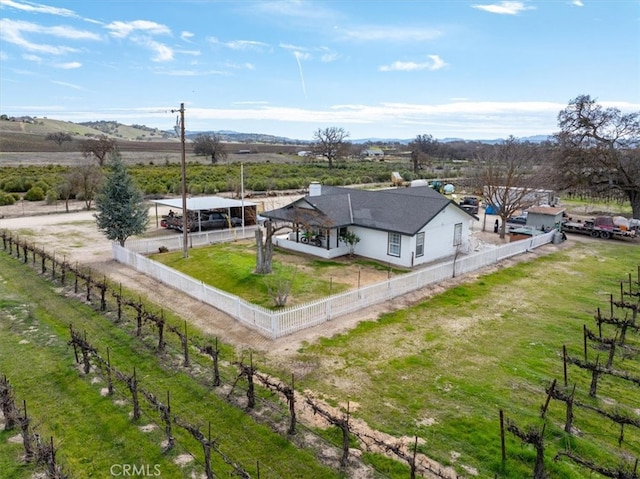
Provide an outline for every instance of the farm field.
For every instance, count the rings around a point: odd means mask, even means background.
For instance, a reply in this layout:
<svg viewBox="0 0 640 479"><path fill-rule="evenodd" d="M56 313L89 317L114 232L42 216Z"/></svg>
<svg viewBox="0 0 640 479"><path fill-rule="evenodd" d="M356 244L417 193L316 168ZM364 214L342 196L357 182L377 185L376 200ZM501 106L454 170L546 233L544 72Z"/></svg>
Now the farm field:
<svg viewBox="0 0 640 479"><path fill-rule="evenodd" d="M617 282L636 270L640 260L640 248L633 244L591 241L575 242L552 254L480 277L475 282L459 284L430 298L404 303L400 310L370 317L353 329L324 335L322 329L252 348L257 366L279 378L294 374L298 390L308 390L339 411L348 408L357 427L409 441L414 435L420 438L418 451L467 477L523 477L531 473L534 449L507 435L508 460L502 466L497 421L499 409L523 428L540 423L538 410L546 398L544 388L562 372L561 351L565 343L571 354L580 355L583 323L593 327L593 313L599 307L607 307L607 294L619 289ZM582 436L571 443L575 450L609 461L624 449L630 457L639 455L637 431L628 427L622 449L616 447L619 430L592 414L580 414ZM562 434L563 406L552 401L549 417L546 463L552 477L583 478L585 471L566 460L551 460L566 437ZM637 391L609 380L602 380L601 398L593 402L621 406L640 402ZM408 477L407 465L364 451L364 461L374 464L384 477ZM584 397L589 381L588 375L573 367L569 377L582 383L579 390ZM640 375L637 359L625 360L621 365ZM228 330L239 355L243 349L237 333ZM65 342L66 326L59 325L59 341ZM17 370L16 387L25 371ZM225 343L225 329L216 332ZM593 430L604 429L606 434L589 433ZM18 272L6 269L12 279ZM88 257L92 267L100 266ZM3 278L3 287L12 283ZM336 434L328 434L339 444ZM74 234L75 242L83 236Z"/></svg>

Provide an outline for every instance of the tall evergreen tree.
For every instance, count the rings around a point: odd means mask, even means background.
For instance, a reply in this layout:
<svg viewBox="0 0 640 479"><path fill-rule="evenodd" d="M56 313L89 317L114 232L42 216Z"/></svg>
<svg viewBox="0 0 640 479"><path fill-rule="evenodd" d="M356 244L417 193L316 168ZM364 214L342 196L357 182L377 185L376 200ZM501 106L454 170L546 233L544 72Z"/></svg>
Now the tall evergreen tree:
<svg viewBox="0 0 640 479"><path fill-rule="evenodd" d="M145 231L148 220L148 208L145 204L142 192L137 188L127 170L119 154L112 153L110 159L111 172L108 176L99 194L96 198L96 208L99 212L95 214L98 229L104 233L108 239L118 241L123 247L127 238Z"/></svg>

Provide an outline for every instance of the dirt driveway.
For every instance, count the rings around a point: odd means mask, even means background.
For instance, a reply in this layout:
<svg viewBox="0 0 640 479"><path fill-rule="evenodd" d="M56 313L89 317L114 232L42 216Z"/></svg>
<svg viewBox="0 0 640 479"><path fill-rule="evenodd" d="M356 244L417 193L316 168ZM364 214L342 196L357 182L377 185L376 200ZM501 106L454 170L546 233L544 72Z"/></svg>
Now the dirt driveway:
<svg viewBox="0 0 640 479"><path fill-rule="evenodd" d="M294 352L305 342L312 342L320 337L329 337L352 328L360 321L374 319L382 313L407 307L462 282L473 280L478 275L566 247L569 242L558 245L548 245L494 266L419 290L388 303L376 305L276 340L271 340L244 326L226 314L112 260L111 243L96 229L94 212L82 210L84 205L78 202L71 205L71 212L65 214L63 205L28 204L0 207L0 229L6 229L72 263L78 263L146 297L157 304L180 315L205 333L215 335L238 348L285 355L289 352ZM478 221L473 226L472 233L475 246L502 242L492 231L482 232L482 225ZM388 273L377 271L360 278L361 284L368 284L386 279ZM155 224L155 208L152 208L149 235L164 234L164 230ZM493 218L488 218L486 224L493 225ZM286 202L292 201L291 197L287 197ZM159 215L167 213L161 209Z"/></svg>

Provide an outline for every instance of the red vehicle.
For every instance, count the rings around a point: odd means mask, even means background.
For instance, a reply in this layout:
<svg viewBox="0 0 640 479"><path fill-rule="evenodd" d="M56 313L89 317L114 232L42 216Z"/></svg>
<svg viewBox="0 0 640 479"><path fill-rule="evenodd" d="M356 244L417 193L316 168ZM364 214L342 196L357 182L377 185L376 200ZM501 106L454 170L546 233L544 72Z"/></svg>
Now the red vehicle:
<svg viewBox="0 0 640 479"><path fill-rule="evenodd" d="M566 222L562 224L562 231L568 233L587 234L592 237L605 239L614 238L623 238L634 239L638 237L635 230L630 230L622 229L615 224L611 216L599 216L593 220L589 220L582 222Z"/></svg>

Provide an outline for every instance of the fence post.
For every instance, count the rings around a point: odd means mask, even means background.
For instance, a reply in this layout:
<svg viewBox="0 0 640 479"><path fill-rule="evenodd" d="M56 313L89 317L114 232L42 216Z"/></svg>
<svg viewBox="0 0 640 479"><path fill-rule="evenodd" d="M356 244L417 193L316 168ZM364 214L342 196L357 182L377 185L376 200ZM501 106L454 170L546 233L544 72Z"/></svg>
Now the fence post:
<svg viewBox="0 0 640 479"><path fill-rule="evenodd" d="M276 339L278 338L280 333L279 328L279 318L276 314L272 313L271 314L271 329L272 339Z"/></svg>

